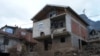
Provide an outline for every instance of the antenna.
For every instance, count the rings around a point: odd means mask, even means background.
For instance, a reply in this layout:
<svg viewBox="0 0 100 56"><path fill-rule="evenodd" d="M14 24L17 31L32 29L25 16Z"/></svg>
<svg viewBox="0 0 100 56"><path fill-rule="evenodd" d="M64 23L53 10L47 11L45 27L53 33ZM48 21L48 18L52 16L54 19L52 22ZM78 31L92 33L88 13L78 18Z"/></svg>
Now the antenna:
<svg viewBox="0 0 100 56"><path fill-rule="evenodd" d="M83 9L83 14L85 14L86 9Z"/></svg>

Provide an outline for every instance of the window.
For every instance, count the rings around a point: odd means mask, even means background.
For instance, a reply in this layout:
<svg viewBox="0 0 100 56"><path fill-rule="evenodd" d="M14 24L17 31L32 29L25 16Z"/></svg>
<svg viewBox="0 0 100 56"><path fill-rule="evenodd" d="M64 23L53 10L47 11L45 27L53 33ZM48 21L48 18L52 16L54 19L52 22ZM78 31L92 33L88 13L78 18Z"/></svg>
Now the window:
<svg viewBox="0 0 100 56"><path fill-rule="evenodd" d="M4 37L4 45L8 45L9 41L8 37Z"/></svg>
<svg viewBox="0 0 100 56"><path fill-rule="evenodd" d="M60 27L64 27L64 22L62 21L59 22L60 26Z"/></svg>
<svg viewBox="0 0 100 56"><path fill-rule="evenodd" d="M23 32L22 30L21 35L26 35L26 32Z"/></svg>
<svg viewBox="0 0 100 56"><path fill-rule="evenodd" d="M38 26L38 30L41 31L44 29L44 24L43 23L39 23Z"/></svg>
<svg viewBox="0 0 100 56"><path fill-rule="evenodd" d="M13 29L11 28L4 28L3 31L9 33L13 34Z"/></svg>
<svg viewBox="0 0 100 56"><path fill-rule="evenodd" d="M57 28L61 28L65 27L64 23L65 25L65 21L63 20L52 20L51 23L51 28L55 28L53 29Z"/></svg>
<svg viewBox="0 0 100 56"><path fill-rule="evenodd" d="M65 37L61 37L60 41L62 42L60 43L64 43L65 41Z"/></svg>
<svg viewBox="0 0 100 56"><path fill-rule="evenodd" d="M56 11L52 11L49 13L49 17L53 17L56 16Z"/></svg>

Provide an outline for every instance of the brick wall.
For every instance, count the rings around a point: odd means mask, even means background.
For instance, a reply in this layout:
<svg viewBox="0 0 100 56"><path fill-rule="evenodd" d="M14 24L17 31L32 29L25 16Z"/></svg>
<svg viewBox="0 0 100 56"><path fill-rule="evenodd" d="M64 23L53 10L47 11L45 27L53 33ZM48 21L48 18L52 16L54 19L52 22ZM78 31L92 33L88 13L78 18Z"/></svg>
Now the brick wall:
<svg viewBox="0 0 100 56"><path fill-rule="evenodd" d="M79 24L72 20L72 32L77 35L80 36L80 31Z"/></svg>
<svg viewBox="0 0 100 56"><path fill-rule="evenodd" d="M72 32L77 35L83 37L83 39L86 39L88 31L87 33L87 30L84 25L78 23L72 20L71 23L72 21L72 26L71 24L72 28ZM84 27L83 28L83 26L84 26Z"/></svg>
<svg viewBox="0 0 100 56"><path fill-rule="evenodd" d="M81 28L81 38L82 36L85 40L87 36L88 38L87 34L88 34L87 30L82 27Z"/></svg>

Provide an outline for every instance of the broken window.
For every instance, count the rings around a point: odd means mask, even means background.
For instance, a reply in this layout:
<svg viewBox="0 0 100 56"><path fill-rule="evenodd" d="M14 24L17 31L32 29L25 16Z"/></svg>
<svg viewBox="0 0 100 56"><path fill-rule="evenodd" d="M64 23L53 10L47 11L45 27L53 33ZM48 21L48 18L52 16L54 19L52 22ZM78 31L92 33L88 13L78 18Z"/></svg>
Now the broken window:
<svg viewBox="0 0 100 56"><path fill-rule="evenodd" d="M45 40L44 41L44 49L46 50L50 50L52 47L52 39L47 39Z"/></svg>
<svg viewBox="0 0 100 56"><path fill-rule="evenodd" d="M51 11L48 15L49 17L53 17L56 16L56 11Z"/></svg>
<svg viewBox="0 0 100 56"><path fill-rule="evenodd" d="M64 27L64 22L65 24L64 20L53 20L55 21L51 21L51 28L55 28L53 29L57 28L61 28Z"/></svg>
<svg viewBox="0 0 100 56"><path fill-rule="evenodd" d="M61 37L60 41L62 42L60 43L64 43L65 41L65 37Z"/></svg>
<svg viewBox="0 0 100 56"><path fill-rule="evenodd" d="M59 24L59 28L64 27L64 21L60 21Z"/></svg>

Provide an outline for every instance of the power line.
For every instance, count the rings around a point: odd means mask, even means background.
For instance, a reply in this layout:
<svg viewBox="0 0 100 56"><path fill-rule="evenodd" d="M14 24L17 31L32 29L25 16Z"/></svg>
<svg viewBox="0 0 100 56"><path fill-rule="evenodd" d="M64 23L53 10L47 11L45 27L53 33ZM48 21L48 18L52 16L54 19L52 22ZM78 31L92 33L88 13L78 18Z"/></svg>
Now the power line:
<svg viewBox="0 0 100 56"><path fill-rule="evenodd" d="M96 17L100 16L100 14L95 15L89 16L90 17ZM84 7L83 12L83 14L86 14L86 9Z"/></svg>
<svg viewBox="0 0 100 56"><path fill-rule="evenodd" d="M100 15L95 15L91 16L88 17L96 17L100 16Z"/></svg>

